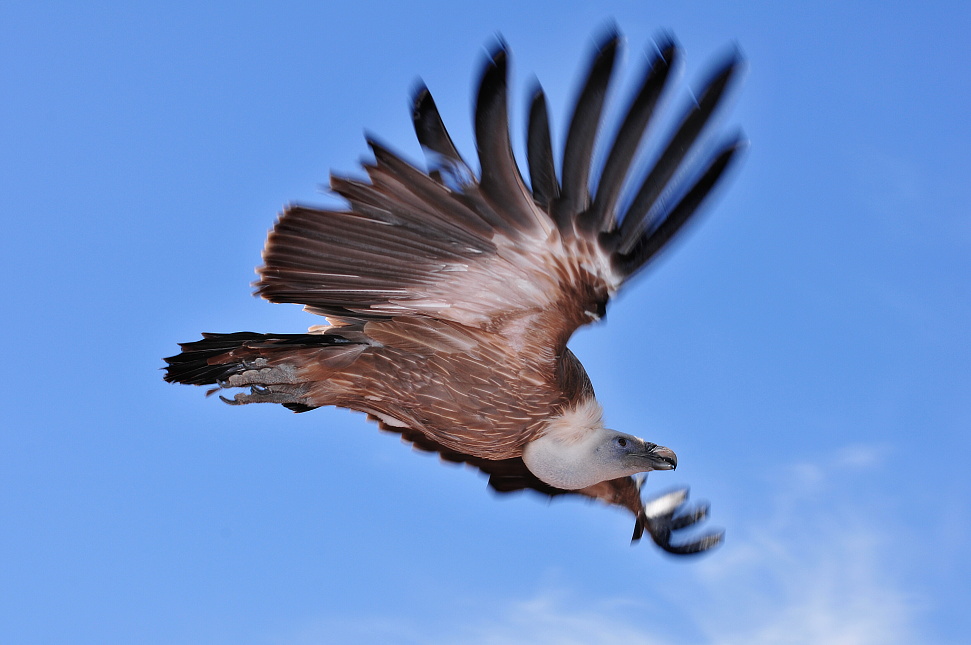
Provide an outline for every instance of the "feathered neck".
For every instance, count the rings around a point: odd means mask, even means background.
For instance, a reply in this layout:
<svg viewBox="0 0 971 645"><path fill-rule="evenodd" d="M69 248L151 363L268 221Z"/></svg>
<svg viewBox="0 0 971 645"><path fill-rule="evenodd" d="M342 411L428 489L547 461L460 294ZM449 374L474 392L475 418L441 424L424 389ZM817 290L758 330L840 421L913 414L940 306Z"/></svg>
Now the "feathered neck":
<svg viewBox="0 0 971 645"><path fill-rule="evenodd" d="M611 478L601 460L595 458L595 452L607 432L604 427L602 417L603 409L592 396L580 402L576 407L567 409L560 415L549 420L539 437L526 445L523 454L523 460L531 472L547 484L566 490L577 490Z"/></svg>

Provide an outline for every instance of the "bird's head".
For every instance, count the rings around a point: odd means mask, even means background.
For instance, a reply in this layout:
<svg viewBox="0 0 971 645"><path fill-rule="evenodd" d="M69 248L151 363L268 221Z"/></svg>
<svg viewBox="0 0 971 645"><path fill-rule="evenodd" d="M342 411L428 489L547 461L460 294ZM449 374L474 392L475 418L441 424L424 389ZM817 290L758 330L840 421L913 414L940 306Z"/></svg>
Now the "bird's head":
<svg viewBox="0 0 971 645"><path fill-rule="evenodd" d="M677 465L677 457L672 450L631 435L603 427L602 409L592 398L550 420L542 434L524 447L523 460L531 472L547 484L566 490L577 490L603 481L654 470L673 470Z"/></svg>
<svg viewBox="0 0 971 645"><path fill-rule="evenodd" d="M649 442L635 436L609 429L604 428L599 434L593 452L595 461L601 463L603 468L618 472L613 478L656 470L674 470L677 466L677 458L674 452L668 448Z"/></svg>

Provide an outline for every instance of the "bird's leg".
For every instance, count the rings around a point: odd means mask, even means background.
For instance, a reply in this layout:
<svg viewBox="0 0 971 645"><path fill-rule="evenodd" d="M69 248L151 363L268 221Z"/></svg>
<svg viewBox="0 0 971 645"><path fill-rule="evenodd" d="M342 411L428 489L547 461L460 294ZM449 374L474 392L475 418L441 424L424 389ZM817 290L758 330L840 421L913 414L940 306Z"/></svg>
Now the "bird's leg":
<svg viewBox="0 0 971 645"><path fill-rule="evenodd" d="M220 399L230 405L239 405L253 403L264 403L297 404L309 406L306 399L307 390L306 386L280 385L271 385L267 386L251 385L249 393L238 393L231 399L221 395Z"/></svg>
<svg viewBox="0 0 971 645"><path fill-rule="evenodd" d="M724 535L724 531L712 531L690 542L675 544L671 542L672 533L692 526L706 518L710 507L706 502L693 507L686 507L685 503L689 492L687 488L682 488L645 501L636 521L634 535L635 542L645 529L658 546L669 553L681 555L698 553L709 550L722 542Z"/></svg>
<svg viewBox="0 0 971 645"><path fill-rule="evenodd" d="M242 370L219 382L220 388L246 387L254 385L263 386L299 383L295 368L289 364L285 364L269 367L265 358L258 358L252 361L241 361Z"/></svg>
<svg viewBox="0 0 971 645"><path fill-rule="evenodd" d="M244 370L216 382L220 386L209 391L207 395L223 389L239 388L249 386L249 393L237 393L231 398L220 395L220 399L231 405L239 405L253 403L274 403L308 405L306 398L308 388L297 380L295 369L291 366L285 364L268 368L266 359L258 358L254 360L240 362Z"/></svg>

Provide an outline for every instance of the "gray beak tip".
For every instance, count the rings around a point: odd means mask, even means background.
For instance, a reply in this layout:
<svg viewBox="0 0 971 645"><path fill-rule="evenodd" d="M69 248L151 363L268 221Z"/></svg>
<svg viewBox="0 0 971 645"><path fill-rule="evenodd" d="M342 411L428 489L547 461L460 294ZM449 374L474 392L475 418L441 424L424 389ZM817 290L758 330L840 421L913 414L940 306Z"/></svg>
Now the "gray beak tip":
<svg viewBox="0 0 971 645"><path fill-rule="evenodd" d="M668 448L662 446L658 446L652 450L652 452L654 457L659 464L658 470L675 470L677 467L677 457L675 453Z"/></svg>

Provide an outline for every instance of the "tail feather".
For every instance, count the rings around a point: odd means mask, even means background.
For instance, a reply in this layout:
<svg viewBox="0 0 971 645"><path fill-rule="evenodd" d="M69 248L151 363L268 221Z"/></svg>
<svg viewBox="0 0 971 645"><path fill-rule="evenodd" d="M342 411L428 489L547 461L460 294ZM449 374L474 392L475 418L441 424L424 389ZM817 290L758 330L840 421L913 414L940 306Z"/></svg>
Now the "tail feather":
<svg viewBox="0 0 971 645"><path fill-rule="evenodd" d="M263 334L251 332L203 333L203 340L180 344L182 353L164 359L167 364L164 381L196 385L211 385L226 380L231 376L251 368L260 358L267 359L283 350L292 350L299 347L303 348L358 344L341 336L333 334Z"/></svg>
<svg viewBox="0 0 971 645"><path fill-rule="evenodd" d="M249 332L204 333L202 340L180 344L182 350L180 354L166 358L164 381L196 385L216 385L209 394L224 388L250 387L249 394L241 393L230 399L221 396L225 402L237 404L260 402L279 403L296 412L303 412L321 406L309 397L310 383L301 377L299 369L302 365L338 369L351 363L366 348L366 343L335 334L264 334Z"/></svg>

